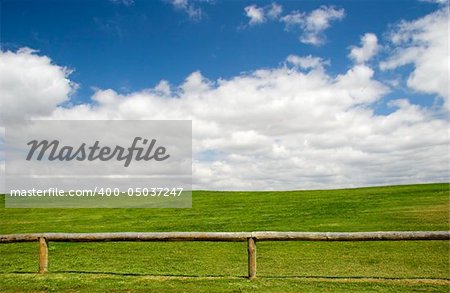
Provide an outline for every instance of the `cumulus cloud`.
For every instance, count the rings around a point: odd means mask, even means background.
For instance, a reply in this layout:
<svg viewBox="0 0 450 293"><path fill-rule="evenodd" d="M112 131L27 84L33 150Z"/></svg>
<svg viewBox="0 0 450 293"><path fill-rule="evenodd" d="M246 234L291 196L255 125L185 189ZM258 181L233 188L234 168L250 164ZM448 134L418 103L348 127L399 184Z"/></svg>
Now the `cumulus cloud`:
<svg viewBox="0 0 450 293"><path fill-rule="evenodd" d="M17 52L4 52L0 55L2 106L10 104L8 111L17 111L9 119L40 116L46 119L131 119L188 119L193 121L193 183L195 189L250 190L272 190L348 187L389 184L448 181L449 167L448 138L449 120L437 115L434 110L413 104L404 97L390 101L391 113L385 115L374 113L373 106L390 92L387 86L376 80L374 69L364 62L355 62L351 68L337 75L328 73L324 65L328 63L319 57L290 55L281 66L257 70L225 79L210 80L198 71L192 72L180 85L172 85L163 80L153 88L124 94L111 89L97 89L90 103L67 107L57 106L67 100L72 89L67 70L52 63L50 59L25 49ZM429 32L426 26L410 32L410 39L422 39L424 31ZM399 50L405 50L405 43L401 39ZM363 60L369 57L357 57Z"/></svg>
<svg viewBox="0 0 450 293"><path fill-rule="evenodd" d="M394 28L390 34L389 38L392 44L390 57L386 60L380 63L380 69L385 70L394 69L409 64L413 64L414 68L407 80L408 87L419 92L438 95L444 99L447 107L450 108L449 85L450 55L448 53L449 30L450 22L448 15L448 8L441 8L441 9L420 19L412 21L403 21Z"/></svg>
<svg viewBox="0 0 450 293"><path fill-rule="evenodd" d="M278 19L281 14L283 10L282 6L276 3L272 3L271 5L263 6L264 7L259 7L256 5L251 5L244 8L245 13L246 15L249 19L249 25L252 25L261 24L267 21L268 20L273 20Z"/></svg>
<svg viewBox="0 0 450 293"><path fill-rule="evenodd" d="M330 27L332 22L335 21L341 20L345 17L345 13L344 9L338 9L332 6L322 6L319 8L314 10L309 13L302 13L298 11L294 11L280 19L284 22L288 30L298 27L301 29L300 41L305 44L320 45L324 43L326 39L323 32Z"/></svg>
<svg viewBox="0 0 450 293"><path fill-rule="evenodd" d="M283 22L284 22L286 26L286 30L289 30L295 27L303 25L305 21L304 19L306 14L302 12L297 11L293 11L288 14L284 16L279 20Z"/></svg>
<svg viewBox="0 0 450 293"><path fill-rule="evenodd" d="M68 68L55 65L48 57L38 55L36 51L28 48L22 48L16 52L6 51L0 51L0 91L1 95L0 104L0 126L4 126L7 122L14 122L35 117L47 115L51 114L54 109L63 102L68 101L70 94L77 86L68 79L71 72Z"/></svg>
<svg viewBox="0 0 450 293"><path fill-rule="evenodd" d="M15 52L0 50L0 163L0 193L4 191L4 181L2 177L5 172L4 149L5 126L17 123L22 123L27 119L51 115L54 110L61 104L69 100L71 92L76 89L77 85L69 80L69 76L71 72L68 68L55 65L49 57L37 55L37 52L29 48L23 48Z"/></svg>
<svg viewBox="0 0 450 293"><path fill-rule="evenodd" d="M332 21L340 20L344 18L345 14L344 9L337 9L333 7L327 6L321 6L319 9L313 10L310 14L306 16L305 24L304 25L305 31L301 37L300 37L302 42L317 45L323 43L325 39L321 34L324 30L330 27Z"/></svg>
<svg viewBox="0 0 450 293"><path fill-rule="evenodd" d="M282 6L281 5L276 3L272 3L267 9L267 14L270 19L277 19L281 14L283 10Z"/></svg>
<svg viewBox="0 0 450 293"><path fill-rule="evenodd" d="M301 33L299 39L302 43L316 45L320 45L324 43L326 39L323 32L330 27L332 22L343 19L345 15L344 9L338 9L332 6L323 6L308 13L295 10L283 16L282 17L283 7L275 2L270 5L258 7L257 5L251 5L244 8L246 16L249 18L249 25L255 25L264 23L270 20L275 21L280 21L285 24L285 30L290 31L300 31Z"/></svg>
<svg viewBox="0 0 450 293"><path fill-rule="evenodd" d="M435 4L447 5L449 4L449 0L419 0L422 2L437 3Z"/></svg>
<svg viewBox="0 0 450 293"><path fill-rule="evenodd" d="M244 8L246 15L250 20L249 19L249 24L252 25L263 23L266 21L264 10L262 7L258 7L255 5L251 5Z"/></svg>
<svg viewBox="0 0 450 293"><path fill-rule="evenodd" d="M323 65L326 65L330 63L328 61L324 61L323 59L318 57L314 57L310 55L302 57L301 56L293 55L289 55L286 59L287 63L291 64L302 69L305 69L318 68L322 69Z"/></svg>
<svg viewBox="0 0 450 293"><path fill-rule="evenodd" d="M169 91L161 92L161 83L153 89L124 95L110 89L97 91L93 97L95 104L56 109L50 117L54 119L193 119L194 187L204 189L291 189L345 187L396 183L446 181L448 176L447 155L448 138L447 134L448 121L434 117L430 110L411 104L406 100L395 100L389 104L394 109L390 115L376 115L371 109L371 105L379 100L388 92L388 88L374 79L374 71L368 66L360 64L337 76L333 76L319 69L321 61L311 56L290 56L287 61L291 66L260 70L226 79L210 81L199 72L194 72L167 97Z"/></svg>
<svg viewBox="0 0 450 293"><path fill-rule="evenodd" d="M361 39L361 47L358 47L352 46L349 55L349 57L357 63L363 63L369 61L372 57L376 55L380 48L378 44L378 40L376 35L372 33L366 33Z"/></svg>

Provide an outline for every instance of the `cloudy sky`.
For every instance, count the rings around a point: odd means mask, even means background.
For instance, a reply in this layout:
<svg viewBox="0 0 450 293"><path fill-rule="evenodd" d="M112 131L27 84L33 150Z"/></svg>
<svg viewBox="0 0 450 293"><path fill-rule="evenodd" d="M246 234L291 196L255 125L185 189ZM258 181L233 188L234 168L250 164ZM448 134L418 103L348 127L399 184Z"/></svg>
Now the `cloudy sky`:
<svg viewBox="0 0 450 293"><path fill-rule="evenodd" d="M21 123L26 119L187 119L193 121L193 184L195 189L245 190L275 190L328 188L449 181L449 8L447 0L347 1L263 1L173 0L19 1L1 0L0 105L1 109L0 126L2 138L8 123ZM0 150L0 160L4 169L4 155Z"/></svg>

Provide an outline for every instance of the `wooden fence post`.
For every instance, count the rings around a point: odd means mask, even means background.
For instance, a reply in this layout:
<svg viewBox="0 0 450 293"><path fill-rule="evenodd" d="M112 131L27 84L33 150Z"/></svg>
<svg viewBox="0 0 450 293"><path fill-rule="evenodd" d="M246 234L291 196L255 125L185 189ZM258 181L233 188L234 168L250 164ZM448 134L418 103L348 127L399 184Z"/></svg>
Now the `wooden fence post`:
<svg viewBox="0 0 450 293"><path fill-rule="evenodd" d="M248 278L251 280L255 278L256 276L256 239L252 237L251 237L247 239L248 263Z"/></svg>
<svg viewBox="0 0 450 293"><path fill-rule="evenodd" d="M46 238L42 237L40 237L39 240L39 273L42 274L47 272L48 270L48 243Z"/></svg>

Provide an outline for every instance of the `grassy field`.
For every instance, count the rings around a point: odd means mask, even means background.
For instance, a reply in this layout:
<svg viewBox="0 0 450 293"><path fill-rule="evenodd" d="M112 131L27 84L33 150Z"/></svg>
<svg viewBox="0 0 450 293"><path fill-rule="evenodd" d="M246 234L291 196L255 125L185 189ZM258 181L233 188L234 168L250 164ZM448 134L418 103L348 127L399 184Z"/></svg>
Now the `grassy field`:
<svg viewBox="0 0 450 293"><path fill-rule="evenodd" d="M258 278L253 281L246 280L246 243L209 243L205 242L163 243L50 243L49 252L50 273L44 276L36 275L38 243L0 244L0 292L43 291L100 291L106 291L235 292L257 292L384 291L400 292L421 291L435 291L448 292L450 287L449 244L444 241L415 242L360 242L356 243L268 242L258 243ZM199 191L193 192L193 209L5 209L1 197L0 210L0 234L36 232L194 231L344 231L449 230L449 184L416 185L322 191L262 192L215 192Z"/></svg>

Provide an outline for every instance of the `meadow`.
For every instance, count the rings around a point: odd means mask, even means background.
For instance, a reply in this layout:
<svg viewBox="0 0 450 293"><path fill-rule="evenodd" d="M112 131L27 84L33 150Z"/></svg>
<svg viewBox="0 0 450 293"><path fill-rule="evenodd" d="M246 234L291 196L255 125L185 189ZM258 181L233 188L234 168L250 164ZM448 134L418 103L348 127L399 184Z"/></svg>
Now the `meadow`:
<svg viewBox="0 0 450 293"><path fill-rule="evenodd" d="M409 292L414 290L448 292L450 284L450 247L448 241L414 241L408 242L262 242L257 244L258 278L251 281L245 278L247 271L246 243L177 242L165 243L49 243L49 274L36 275L38 264L38 243L0 244L0 292L86 292L145 292L149 291L192 292L274 292L381 291ZM43 232L123 232L198 231L308 231L326 232L449 230L450 184L425 184L334 190L270 192L223 192L193 191L193 207L189 209L5 209L4 196L0 196L0 234Z"/></svg>

